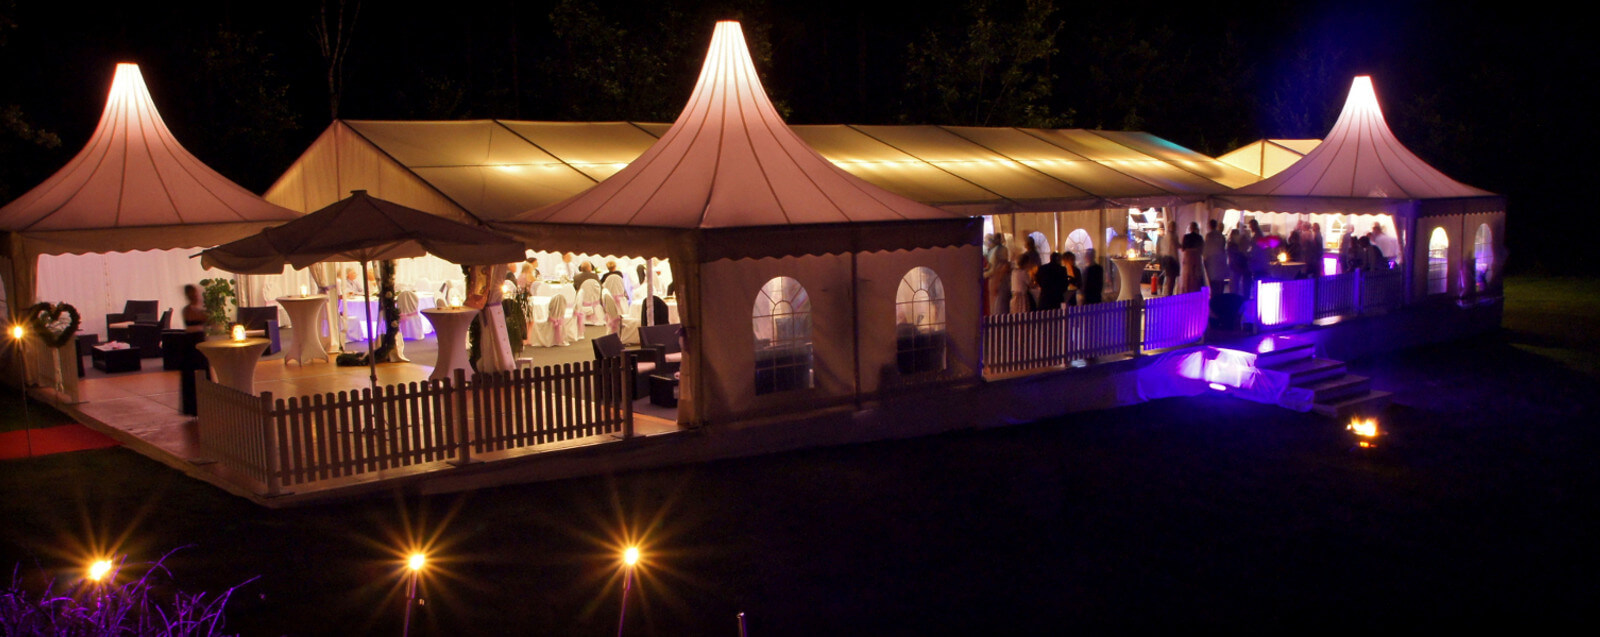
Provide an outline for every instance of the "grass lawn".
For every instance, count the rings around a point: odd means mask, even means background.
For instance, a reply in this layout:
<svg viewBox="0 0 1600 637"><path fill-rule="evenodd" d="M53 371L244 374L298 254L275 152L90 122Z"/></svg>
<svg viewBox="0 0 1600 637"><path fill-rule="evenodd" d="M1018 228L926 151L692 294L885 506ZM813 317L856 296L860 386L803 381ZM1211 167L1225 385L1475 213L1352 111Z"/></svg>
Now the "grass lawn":
<svg viewBox="0 0 1600 637"><path fill-rule="evenodd" d="M1013 427L424 498L405 495L288 511L262 510L122 449L83 452L0 464L0 564L20 563L28 578L64 572L92 543L113 544L139 562L190 544L168 562L184 588L216 590L259 575L230 605L230 626L247 634L346 634L399 631L398 547L409 536L432 537L438 568L431 572L417 634L615 634L618 602L616 537L625 528L645 539L646 563L630 609L628 634L736 635L735 613L747 612L753 635L1046 633L1212 630L1550 628L1586 620L1600 592L1596 494L1600 488L1596 361L1596 281L1518 280L1508 282L1507 330L1500 334L1356 361L1351 366L1398 394L1380 454L1351 454L1340 422L1217 396L1167 400Z"/></svg>

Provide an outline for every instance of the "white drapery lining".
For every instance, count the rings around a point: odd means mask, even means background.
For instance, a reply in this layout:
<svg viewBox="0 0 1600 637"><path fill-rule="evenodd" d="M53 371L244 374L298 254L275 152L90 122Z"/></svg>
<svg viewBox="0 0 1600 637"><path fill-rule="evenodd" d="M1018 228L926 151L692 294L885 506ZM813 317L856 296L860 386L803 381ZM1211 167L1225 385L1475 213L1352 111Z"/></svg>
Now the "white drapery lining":
<svg viewBox="0 0 1600 637"><path fill-rule="evenodd" d="M233 278L231 273L201 268L198 260L188 258L194 249L173 249L145 251L80 254L41 255L38 260L36 296L44 302L72 304L82 317L80 333L106 335L105 314L122 312L126 300L158 300L160 310L173 309L173 325L181 328L181 308L187 304L182 289L185 284L198 284L201 279L218 277Z"/></svg>

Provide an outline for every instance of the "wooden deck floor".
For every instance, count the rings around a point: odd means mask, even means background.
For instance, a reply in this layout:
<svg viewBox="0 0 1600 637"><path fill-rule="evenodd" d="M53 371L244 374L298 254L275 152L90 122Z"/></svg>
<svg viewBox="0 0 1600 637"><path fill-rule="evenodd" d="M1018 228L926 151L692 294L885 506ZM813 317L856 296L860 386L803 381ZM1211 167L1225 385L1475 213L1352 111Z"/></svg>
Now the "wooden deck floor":
<svg viewBox="0 0 1600 637"><path fill-rule="evenodd" d="M113 437L131 449L239 495L261 502L263 498L242 486L249 482L229 475L224 467L211 461L199 444L196 419L180 412L179 371L160 371L161 359L145 359L143 371L109 375L90 368L79 384L79 403L69 403L50 389L34 389L34 393L85 425ZM339 367L331 363L284 364L281 354L262 359L255 368L255 393L271 391L275 398L364 389L369 383L367 367ZM277 499L290 500L388 488L390 483L419 475L455 468L445 462L412 466L298 487L296 493ZM435 359L436 349L431 339L408 343L406 354L414 362L382 364L377 367L378 384L395 384L426 380L434 367L421 362ZM656 436L680 431L671 411L658 408L637 400L633 426L637 437ZM617 441L619 437L607 434L510 452L485 453L481 459L489 462L525 458L539 454ZM535 365L551 365L592 359L592 352L586 339L564 348L528 348L522 353L535 359Z"/></svg>

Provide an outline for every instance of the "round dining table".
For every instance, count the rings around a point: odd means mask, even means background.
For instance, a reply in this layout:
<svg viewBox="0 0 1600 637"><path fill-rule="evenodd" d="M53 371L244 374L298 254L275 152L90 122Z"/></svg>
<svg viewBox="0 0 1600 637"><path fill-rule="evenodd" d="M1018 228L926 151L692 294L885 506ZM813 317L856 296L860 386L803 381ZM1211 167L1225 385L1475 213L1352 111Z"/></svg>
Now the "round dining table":
<svg viewBox="0 0 1600 637"><path fill-rule="evenodd" d="M677 324L681 323L678 303L675 297L668 297L664 299L668 309L669 322L673 324ZM640 298L630 302L629 307L625 316L630 317L637 318L642 316L641 311L644 299L642 295Z"/></svg>
<svg viewBox="0 0 1600 637"><path fill-rule="evenodd" d="M468 327L480 310L472 308L430 308L420 312L432 324L437 335L437 359L433 371L429 376L429 380L433 380L450 377L455 369L470 370L466 342Z"/></svg>

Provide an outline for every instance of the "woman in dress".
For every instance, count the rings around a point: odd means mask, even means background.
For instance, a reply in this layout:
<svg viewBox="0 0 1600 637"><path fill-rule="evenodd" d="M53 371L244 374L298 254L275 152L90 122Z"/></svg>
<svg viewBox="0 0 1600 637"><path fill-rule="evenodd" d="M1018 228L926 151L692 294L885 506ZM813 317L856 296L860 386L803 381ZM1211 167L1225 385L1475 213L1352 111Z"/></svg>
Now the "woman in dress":
<svg viewBox="0 0 1600 637"><path fill-rule="evenodd" d="M1199 291L1205 286L1206 276L1203 258L1205 243L1203 236L1199 233L1199 226L1197 222L1191 222L1188 233L1183 236L1180 246L1180 272L1176 292L1180 294Z"/></svg>
<svg viewBox="0 0 1600 637"><path fill-rule="evenodd" d="M1032 237L1026 237L1023 249L1011 273L1011 313L1023 313L1035 310L1036 302L1031 292L1034 287L1034 273L1041 264L1039 260L1036 243Z"/></svg>
<svg viewBox="0 0 1600 637"><path fill-rule="evenodd" d="M200 287L194 284L185 284L183 291L188 303L183 309L181 315L185 332L199 332L204 330L209 318L209 314L203 303Z"/></svg>

